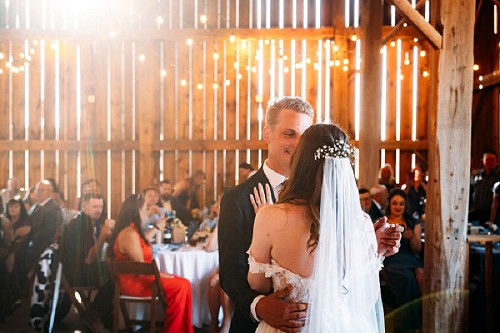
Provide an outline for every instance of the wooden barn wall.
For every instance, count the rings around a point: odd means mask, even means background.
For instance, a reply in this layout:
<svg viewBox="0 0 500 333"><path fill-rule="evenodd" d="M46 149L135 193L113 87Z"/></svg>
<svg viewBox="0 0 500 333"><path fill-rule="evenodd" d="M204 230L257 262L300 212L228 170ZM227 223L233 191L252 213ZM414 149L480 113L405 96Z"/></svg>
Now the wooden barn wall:
<svg viewBox="0 0 500 333"><path fill-rule="evenodd" d="M238 165L245 161L258 168L266 158L266 146L261 139L264 111L269 100L275 96L294 95L305 97L316 110L316 122L336 121L355 138L364 135L358 132L356 109L360 97L356 84L357 69L355 27L332 29L333 17L344 14L343 2L320 1L184 0L81 1L80 6L71 1L44 1L12 0L0 10L0 96L0 186L4 187L8 177L16 176L24 187L31 187L41 179L54 177L70 204L79 195L82 182L90 178L98 179L108 204L110 216L116 217L122 201L130 194L166 178L175 182L200 168L206 172L206 182L200 194L202 202L208 202L225 187L234 186L238 181ZM385 131L382 135L381 160L372 164L377 170L384 161L394 165L400 183L404 183L413 163L427 164L427 78L421 74L427 69L427 57L419 54L428 47L410 35L401 34L385 46ZM321 5L321 15L316 15L316 2ZM200 15L206 15L206 22L200 21ZM410 64L403 64L409 56Z"/></svg>

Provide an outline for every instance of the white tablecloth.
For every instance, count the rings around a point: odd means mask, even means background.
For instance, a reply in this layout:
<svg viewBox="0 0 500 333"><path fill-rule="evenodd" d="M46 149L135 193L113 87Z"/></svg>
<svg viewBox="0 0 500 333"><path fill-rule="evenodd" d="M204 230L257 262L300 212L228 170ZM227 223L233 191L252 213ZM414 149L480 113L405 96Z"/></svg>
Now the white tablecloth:
<svg viewBox="0 0 500 333"><path fill-rule="evenodd" d="M202 248L186 246L174 251L167 249L160 250L156 253L155 258L160 272L170 273L188 279L191 283L192 287L193 325L201 329L203 323L210 324L210 315L207 297L209 278L219 267L218 256L218 252L207 252ZM219 316L221 318L221 310Z"/></svg>

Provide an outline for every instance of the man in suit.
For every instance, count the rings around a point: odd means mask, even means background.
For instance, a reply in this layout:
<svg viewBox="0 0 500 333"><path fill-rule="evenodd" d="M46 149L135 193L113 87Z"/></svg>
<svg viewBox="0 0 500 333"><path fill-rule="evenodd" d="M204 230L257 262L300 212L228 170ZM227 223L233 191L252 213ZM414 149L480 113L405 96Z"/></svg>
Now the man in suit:
<svg viewBox="0 0 500 333"><path fill-rule="evenodd" d="M170 212L175 212L177 218L178 218L186 225L190 223L194 219L189 209L184 206L178 198L173 196L173 187L171 183L168 179L164 179L164 180L160 182L159 188L160 196L160 200L163 208Z"/></svg>
<svg viewBox="0 0 500 333"><path fill-rule="evenodd" d="M382 212L380 211L376 205L372 200L369 190L365 188L360 188L359 191L360 201L362 210L369 215L371 219L374 223L383 216Z"/></svg>
<svg viewBox="0 0 500 333"><path fill-rule="evenodd" d="M37 204L33 209L31 215L33 224L30 234L30 245L28 250L31 267L33 267L38 260L43 251L56 239L56 233L62 225L63 219L61 209L57 203L56 204L52 198L52 186L50 182L46 180L43 180L36 184L35 191L37 199Z"/></svg>
<svg viewBox="0 0 500 333"><path fill-rule="evenodd" d="M306 315L307 304L295 303L287 303L284 299L291 291L287 289L264 296L252 290L247 282L248 266L248 250L252 240L255 212L249 197L260 184L264 187L269 184L272 202L276 201L282 188L282 184L290 174L290 161L302 133L312 124L314 112L310 104L299 97L283 97L271 102L266 113L265 125L263 137L268 146L268 158L256 173L241 184L225 193L221 201L218 236L219 242L220 283L223 289L235 303L235 309L231 324L230 332L255 332L259 321L264 320L271 326L286 332L299 332L304 323ZM381 228L385 221L374 223L379 244L379 253L387 256L396 253L400 245L401 233L402 229L394 228Z"/></svg>

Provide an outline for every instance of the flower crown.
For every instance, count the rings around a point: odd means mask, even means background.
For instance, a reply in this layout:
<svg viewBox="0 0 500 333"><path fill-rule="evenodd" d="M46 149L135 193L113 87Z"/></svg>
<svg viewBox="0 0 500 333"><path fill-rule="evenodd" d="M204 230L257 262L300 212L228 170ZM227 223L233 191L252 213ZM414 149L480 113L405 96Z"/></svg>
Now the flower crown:
<svg viewBox="0 0 500 333"><path fill-rule="evenodd" d="M314 160L319 160L323 159L327 157L340 158L350 158L355 157L357 152L354 146L351 145L342 140L334 140L334 146L325 145L317 149L314 155Z"/></svg>

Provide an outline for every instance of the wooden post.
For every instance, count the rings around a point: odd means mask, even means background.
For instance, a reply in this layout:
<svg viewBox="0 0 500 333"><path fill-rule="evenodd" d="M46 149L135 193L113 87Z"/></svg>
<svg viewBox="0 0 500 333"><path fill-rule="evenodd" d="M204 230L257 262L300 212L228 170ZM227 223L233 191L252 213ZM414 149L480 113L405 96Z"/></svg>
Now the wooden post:
<svg viewBox="0 0 500 333"><path fill-rule="evenodd" d="M468 208L471 125L471 113L473 74L473 47L474 17L475 1L438 0L432 2L432 26L442 26L443 46L441 51L431 49L430 58L430 70L431 76L429 106L429 190L427 194L425 256L425 290L428 297L424 298L423 318L424 332L465 332L467 319L465 274L466 258L466 229Z"/></svg>
<svg viewBox="0 0 500 333"><path fill-rule="evenodd" d="M381 49L382 23L382 5L381 1L364 0L363 3L363 16L361 22L361 30L364 34L360 37L362 42L361 49L361 101L360 130L359 153L360 173L359 186L369 188L377 182L380 153L379 145L380 139L381 78L382 72L380 47Z"/></svg>

